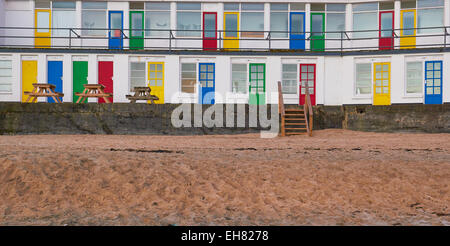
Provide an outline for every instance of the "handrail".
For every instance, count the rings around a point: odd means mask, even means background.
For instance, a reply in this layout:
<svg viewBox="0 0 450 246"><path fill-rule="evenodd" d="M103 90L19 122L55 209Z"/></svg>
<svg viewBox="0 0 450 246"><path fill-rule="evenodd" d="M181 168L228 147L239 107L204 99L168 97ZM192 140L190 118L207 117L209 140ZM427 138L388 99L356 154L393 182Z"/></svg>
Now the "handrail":
<svg viewBox="0 0 450 246"><path fill-rule="evenodd" d="M309 89L308 84L306 84L305 89L305 101L304 105L305 119L306 124L307 132L309 136L312 136L313 124L313 112L311 103L310 98Z"/></svg>
<svg viewBox="0 0 450 246"><path fill-rule="evenodd" d="M202 29L193 30L165 29L138 29L82 28L48 28L53 35L35 37L32 30L40 29L35 27L0 27L0 47L7 48L35 48L33 40L40 39L51 39L59 42L53 42L45 48L72 48L105 49L109 48L108 42L100 43L96 41L106 41L110 38L107 31L120 30L122 40L140 39L147 41L166 41L164 42L146 42L138 49L191 50L203 50L202 42L190 42L203 40ZM447 30L450 26L437 26L435 27L411 28L397 28L377 30L329 31L320 32L320 36L314 37L314 42L326 42L324 47L319 49L305 43L305 48L293 50L305 51L334 52L355 51L377 49L425 48L429 47L446 48L450 34ZM290 31L217 30L217 48L207 48L211 50L226 51L225 45L226 41L236 41L243 42L234 51L266 51L287 50L291 41ZM378 40L388 38L395 40L416 37L416 44L410 45L392 43L385 47L380 47ZM313 42L312 37L316 32L302 32L303 37L295 37L294 41ZM145 34L141 37L135 37L126 34L139 30L144 33L152 32L164 33L168 34L154 36ZM384 31L391 31L393 36L383 37L379 34ZM92 35L84 31L105 31L100 35ZM414 35L402 35L405 30L415 30ZM226 33L241 33L236 37L227 37ZM68 34L60 35L55 35L54 31L64 31ZM137 49L124 43L121 48ZM433 31L420 33L420 30L431 30ZM77 41L74 45L72 41L74 37ZM182 42L171 43L174 41L186 41L186 43ZM42 47L46 45L38 45Z"/></svg>
<svg viewBox="0 0 450 246"><path fill-rule="evenodd" d="M279 102L278 107L279 113L281 117L281 136L285 136L285 124L284 120L285 112L284 102L282 90L282 86L280 81L278 81L278 98Z"/></svg>

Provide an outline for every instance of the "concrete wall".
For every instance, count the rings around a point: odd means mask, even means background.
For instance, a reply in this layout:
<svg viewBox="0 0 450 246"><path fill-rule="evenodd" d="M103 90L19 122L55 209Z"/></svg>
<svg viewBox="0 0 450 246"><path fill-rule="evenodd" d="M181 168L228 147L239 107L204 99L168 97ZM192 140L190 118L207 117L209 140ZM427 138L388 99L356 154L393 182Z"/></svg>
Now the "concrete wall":
<svg viewBox="0 0 450 246"><path fill-rule="evenodd" d="M137 104L46 104L0 103L0 134L178 134L184 135L201 134L234 134L256 132L264 129L253 118L249 119L249 106L245 104L245 112L240 112L236 105L232 105L234 123L232 128L218 127L209 128L203 125L199 127L177 128L173 127L171 123L172 111L180 105L176 104L155 105ZM366 105L328 106L314 106L314 129L340 128L361 131L390 132L409 132L450 133L450 104L434 105L409 104L409 105L375 106ZM203 114L210 105L191 105L191 125L195 125L194 107L200 107ZM245 116L244 126L237 127L237 114ZM224 116L222 123L223 127L227 125L225 116L229 108L223 105L217 105L223 108ZM267 111L269 116L271 107L267 107Z"/></svg>

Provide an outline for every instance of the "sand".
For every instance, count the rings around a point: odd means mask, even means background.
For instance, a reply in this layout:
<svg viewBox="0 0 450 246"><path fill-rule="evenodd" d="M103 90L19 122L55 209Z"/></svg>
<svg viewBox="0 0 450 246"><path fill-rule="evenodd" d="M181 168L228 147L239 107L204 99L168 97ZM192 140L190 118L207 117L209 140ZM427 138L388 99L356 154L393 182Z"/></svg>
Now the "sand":
<svg viewBox="0 0 450 246"><path fill-rule="evenodd" d="M0 136L0 225L450 225L450 134L370 133L341 130L316 130L313 137L297 136L262 140L258 134L201 136L137 136L105 135L42 135Z"/></svg>

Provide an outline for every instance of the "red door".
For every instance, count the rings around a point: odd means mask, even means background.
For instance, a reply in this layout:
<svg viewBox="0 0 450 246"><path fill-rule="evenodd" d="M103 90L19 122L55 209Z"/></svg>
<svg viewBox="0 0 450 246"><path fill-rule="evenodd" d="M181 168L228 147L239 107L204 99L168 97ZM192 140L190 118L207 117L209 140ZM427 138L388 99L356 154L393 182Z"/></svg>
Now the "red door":
<svg viewBox="0 0 450 246"><path fill-rule="evenodd" d="M99 61L98 64L98 83L103 85L105 87L104 91L107 93L113 93L113 62L111 61ZM99 103L103 103L105 102L103 98L99 98L98 101ZM113 102L113 97L112 97L108 99L111 100L109 101Z"/></svg>
<svg viewBox="0 0 450 246"><path fill-rule="evenodd" d="M216 50L217 48L217 13L215 12L204 12L203 15L203 49L206 50Z"/></svg>
<svg viewBox="0 0 450 246"><path fill-rule="evenodd" d="M314 64L300 64L300 105L304 105L305 102L306 86L308 86L312 106L316 104L316 98L315 94L316 90L316 65Z"/></svg>
<svg viewBox="0 0 450 246"><path fill-rule="evenodd" d="M394 11L384 11L379 13L379 48L380 50L393 49L394 43L394 33L393 29L394 25Z"/></svg>

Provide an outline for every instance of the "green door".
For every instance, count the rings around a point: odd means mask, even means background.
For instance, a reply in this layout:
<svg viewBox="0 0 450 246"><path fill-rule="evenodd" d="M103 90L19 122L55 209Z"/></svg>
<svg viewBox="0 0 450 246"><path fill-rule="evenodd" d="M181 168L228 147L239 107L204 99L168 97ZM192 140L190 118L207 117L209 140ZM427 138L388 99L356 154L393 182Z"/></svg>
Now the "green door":
<svg viewBox="0 0 450 246"><path fill-rule="evenodd" d="M324 33L325 29L325 14L323 13L311 13L311 50L314 51L324 51L325 45L325 37Z"/></svg>
<svg viewBox="0 0 450 246"><path fill-rule="evenodd" d="M88 73L88 62L86 61L73 61L73 102L77 102L78 98L79 97L74 94L83 92L84 88L83 84L88 84L88 79L87 81Z"/></svg>
<svg viewBox="0 0 450 246"><path fill-rule="evenodd" d="M129 15L130 23L130 49L143 49L144 45L144 12L142 11L130 11L130 17Z"/></svg>
<svg viewBox="0 0 450 246"><path fill-rule="evenodd" d="M249 104L260 105L264 105L265 103L265 64L250 64L249 67Z"/></svg>

